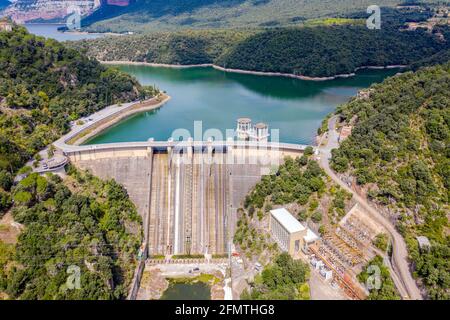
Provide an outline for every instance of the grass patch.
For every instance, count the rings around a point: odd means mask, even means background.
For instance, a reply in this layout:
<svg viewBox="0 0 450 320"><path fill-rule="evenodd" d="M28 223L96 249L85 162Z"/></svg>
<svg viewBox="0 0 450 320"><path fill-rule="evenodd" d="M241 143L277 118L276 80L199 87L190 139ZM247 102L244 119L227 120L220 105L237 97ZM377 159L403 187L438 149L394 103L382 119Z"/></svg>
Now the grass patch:
<svg viewBox="0 0 450 320"><path fill-rule="evenodd" d="M183 283L188 284L200 282L207 284L211 286L220 282L222 280L221 279L211 274L201 273L200 275L193 277L184 277L168 278L167 280L172 283Z"/></svg>
<svg viewBox="0 0 450 320"><path fill-rule="evenodd" d="M204 255L199 254L191 255L183 254L181 255L174 255L173 254L172 259L203 259L204 257Z"/></svg>
<svg viewBox="0 0 450 320"><path fill-rule="evenodd" d="M150 258L148 259L161 260L165 259L165 256L163 255L153 255L148 257Z"/></svg>
<svg viewBox="0 0 450 320"><path fill-rule="evenodd" d="M319 18L317 19L312 19L308 20L303 24L306 26L323 26L342 25L363 25L366 21L363 19L340 18Z"/></svg>

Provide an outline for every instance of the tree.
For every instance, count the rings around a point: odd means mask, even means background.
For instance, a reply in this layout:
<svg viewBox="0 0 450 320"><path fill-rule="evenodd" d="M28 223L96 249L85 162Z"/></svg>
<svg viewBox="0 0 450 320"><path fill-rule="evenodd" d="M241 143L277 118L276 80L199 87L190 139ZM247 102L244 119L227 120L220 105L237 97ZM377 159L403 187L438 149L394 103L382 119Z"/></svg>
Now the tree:
<svg viewBox="0 0 450 320"><path fill-rule="evenodd" d="M386 252L387 251L389 238L388 237L385 233L380 233L378 234L377 234L374 240L374 244L376 247L384 252Z"/></svg>
<svg viewBox="0 0 450 320"><path fill-rule="evenodd" d="M322 218L322 213L318 211L316 211L312 214L311 218L313 221L313 222L317 223L321 222Z"/></svg>
<svg viewBox="0 0 450 320"><path fill-rule="evenodd" d="M308 157L314 154L314 152L313 147L309 146L304 150L304 155Z"/></svg>
<svg viewBox="0 0 450 320"><path fill-rule="evenodd" d="M32 197L31 193L24 191L18 191L14 196L14 201L19 205L27 205L31 202L32 198Z"/></svg>
<svg viewBox="0 0 450 320"><path fill-rule="evenodd" d="M3 212L7 210L11 205L11 201L10 197L8 193L0 190L0 216L1 216Z"/></svg>
<svg viewBox="0 0 450 320"><path fill-rule="evenodd" d="M10 172L9 172L5 170L0 170L0 188L2 188L6 191L9 191L13 183L13 178Z"/></svg>
<svg viewBox="0 0 450 320"><path fill-rule="evenodd" d="M359 282L366 284L370 277L380 277L379 282L376 282L381 286L371 288L369 293L368 300L400 300L400 297L390 276L390 273L388 269L383 263L383 258L379 256L376 256L364 267L362 271L358 276Z"/></svg>
<svg viewBox="0 0 450 320"><path fill-rule="evenodd" d="M28 176L25 185L18 184L17 188L27 188L31 192L19 190L14 195L14 199L20 206L16 205L13 210L15 220L25 225L16 247L15 258L21 269L8 268L6 278L7 292L12 298L21 299L122 299L126 296L135 265L135 257L141 242L141 221L134 206L128 197L114 181L103 181L86 173L78 172L81 182L72 179L73 194L67 187L62 180L51 175L43 176L32 174ZM66 290L67 267L71 265L78 266L81 270L82 290ZM36 197L47 197L45 201L36 201ZM0 256L0 285L2 280ZM53 189L57 192L47 192Z"/></svg>
<svg viewBox="0 0 450 320"><path fill-rule="evenodd" d="M255 278L254 286L251 292L243 294L240 298L259 299L276 299L278 300L309 299L309 288L305 282L308 280L309 274L309 269L308 265L299 260L293 260L289 254L285 253L281 253L275 258L274 263L265 267L260 275Z"/></svg>

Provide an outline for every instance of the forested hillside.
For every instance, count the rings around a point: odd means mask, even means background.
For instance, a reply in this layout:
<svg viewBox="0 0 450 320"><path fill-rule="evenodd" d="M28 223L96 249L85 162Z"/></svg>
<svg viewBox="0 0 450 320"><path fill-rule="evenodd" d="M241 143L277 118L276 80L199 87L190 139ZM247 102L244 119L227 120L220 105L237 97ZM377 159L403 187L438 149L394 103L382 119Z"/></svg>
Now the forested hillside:
<svg viewBox="0 0 450 320"><path fill-rule="evenodd" d="M0 212L4 211L10 204L8 193L11 187L14 174L38 151L49 144L69 129L69 122L98 110L110 104L134 100L152 94L152 90L141 87L137 81L129 76L116 70L107 68L72 49L68 49L54 40L48 40L30 35L23 27L15 27L14 32L0 32Z"/></svg>
<svg viewBox="0 0 450 320"><path fill-rule="evenodd" d="M133 100L154 94L152 88L141 87L135 79L119 71L107 68L72 49L68 49L58 42L29 35L25 29L16 26L13 32L0 32L0 219L7 210L17 223L21 224L19 238L7 243L0 241L0 298L25 299L122 299L126 297L135 266L137 252L142 238L141 221L124 188L113 181L102 181L89 174L69 168L69 176L63 181L55 175L42 176L31 172L31 168L23 166L32 156L68 130L70 122L111 104ZM75 287L78 282L75 278L79 276L80 287L70 288L67 281L72 274ZM14 186L13 180L19 169L24 178Z"/></svg>
<svg viewBox="0 0 450 320"><path fill-rule="evenodd" d="M227 50L256 32L237 30L185 30L187 31L165 32L156 32L142 35L119 37L108 37L96 39L94 41L86 40L69 43L67 45L77 50L85 51L90 56L105 61L127 61L150 62L170 64L197 64L212 63Z"/></svg>
<svg viewBox="0 0 450 320"><path fill-rule="evenodd" d="M285 252L280 254L274 259L274 263L265 267L261 274L256 275L251 292L244 291L240 299L246 300L309 300L310 296L308 283L307 282L310 273L309 266L300 259L295 260L287 253Z"/></svg>
<svg viewBox="0 0 450 320"><path fill-rule="evenodd" d="M384 83L375 85L370 90L369 99L355 98L349 103L339 108L337 112L344 123L354 124L352 135L342 143L340 148L333 151L332 165L336 171L350 174L356 177L356 182L366 190L370 199L386 208L386 213L398 218L397 227L405 237L416 274L422 279L432 299L450 299L450 242L449 231L450 143L450 62L445 65L422 69L415 73L410 72L387 79ZM432 246L429 250L419 250L415 236L425 236L430 239Z"/></svg>
<svg viewBox="0 0 450 320"><path fill-rule="evenodd" d="M0 298L2 293L13 299L78 299L122 299L126 297L136 263L136 257L142 236L140 217L123 187L112 181L104 181L71 168L68 177L63 182L57 175L41 176L35 173L29 175L18 184L13 190L15 205L13 212L14 219L25 226L15 246L5 244L0 241ZM79 283L75 278L79 274Z"/></svg>
<svg viewBox="0 0 450 320"><path fill-rule="evenodd" d="M133 4L124 8L114 7L102 8L82 21L82 25L88 26L88 30L100 32L125 32L129 31L144 32L166 29L185 28L220 28L275 27L291 25L295 25L307 19L331 16L345 16L357 12L366 11L367 7L374 4L371 0L317 0L313 1L307 0L176 0L172 1L162 0L138 0ZM379 0L376 4L383 7L394 6L403 1L396 0ZM420 2L434 3L438 0L427 0Z"/></svg>
<svg viewBox="0 0 450 320"><path fill-rule="evenodd" d="M402 32L398 30L398 25L377 30L368 30L365 26L349 25L337 25L335 26L300 27L245 31L222 30L184 31L173 33L153 33L129 37L113 37L84 41L68 44L78 50L85 50L88 55L103 60L139 61L144 62L174 64L193 64L212 63L227 68L256 71L288 73L316 77L324 77L352 73L357 67L366 66L407 65L439 53L450 47L449 42L441 42L434 36L422 30L411 32Z"/></svg>
<svg viewBox="0 0 450 320"><path fill-rule="evenodd" d="M447 43L438 42L435 38L424 31L419 30L414 32L401 32L394 28L384 28L380 30L370 30L361 26L335 26L331 27L299 28L276 29L257 34L244 40L218 59L216 63L226 68L287 73L317 77L322 77L352 73L357 67L368 66L407 65L422 58L436 53L448 47Z"/></svg>

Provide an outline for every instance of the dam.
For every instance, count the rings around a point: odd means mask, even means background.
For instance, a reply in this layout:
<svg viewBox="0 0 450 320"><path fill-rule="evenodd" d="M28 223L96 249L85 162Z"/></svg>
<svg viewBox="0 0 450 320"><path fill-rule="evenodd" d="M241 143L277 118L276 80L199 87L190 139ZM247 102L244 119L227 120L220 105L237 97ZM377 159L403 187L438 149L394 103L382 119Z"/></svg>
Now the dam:
<svg viewBox="0 0 450 320"><path fill-rule="evenodd" d="M203 155L199 153L193 154L191 159L187 162L181 159L183 155L177 154L170 159L167 153L154 153L153 158L152 181L150 203L149 240L148 247L150 252L154 252L158 254L181 254L220 253L226 252L226 221L228 206L227 168L223 160L223 153L214 153L214 163L207 165L197 159Z"/></svg>
<svg viewBox="0 0 450 320"><path fill-rule="evenodd" d="M214 141L160 142L148 141L132 143L120 143L89 146L67 146L65 154L74 165L104 179L114 179L125 187L143 219L144 227L144 235L149 255L166 255L223 254L228 252L228 244L233 234L236 220L236 212L247 194L263 175L268 174L287 156L299 156L307 146L281 143L259 142Z"/></svg>
<svg viewBox="0 0 450 320"><path fill-rule="evenodd" d="M323 82L312 82L280 78L267 78L249 75L229 74L206 68L198 68L178 70L140 66L116 66L133 75L143 84L157 83L173 95L170 101L164 99L165 108L150 108L119 122L98 134L93 130L85 136L79 147L63 141L59 146L75 165L105 179L112 178L124 185L143 219L149 255L204 254L215 254L226 253L236 223L235 214L246 195L262 176L273 171L273 167L287 156L295 157L302 153L307 144L313 143L316 130L323 118L339 104L345 102L360 89L394 74L397 70L372 70L359 72L356 77ZM238 116L245 115L260 120L280 130L279 140L284 142L275 145L269 142L264 144L230 145L228 140L208 142L208 134L193 142L184 141L182 153L173 152L180 144L168 139L178 127L196 133L193 124L200 118L205 128L216 128L224 133ZM106 118L113 113L126 112L127 105L104 110ZM253 160L256 156L263 160L269 159L269 165ZM215 161L198 161L209 157ZM264 149L270 149L269 156Z"/></svg>

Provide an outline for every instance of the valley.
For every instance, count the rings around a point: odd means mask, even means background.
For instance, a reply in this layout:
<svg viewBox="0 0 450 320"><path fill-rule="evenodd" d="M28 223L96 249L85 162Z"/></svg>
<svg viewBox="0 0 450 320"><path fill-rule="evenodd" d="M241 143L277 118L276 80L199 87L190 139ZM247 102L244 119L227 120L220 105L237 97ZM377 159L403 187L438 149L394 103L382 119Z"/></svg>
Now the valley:
<svg viewBox="0 0 450 320"><path fill-rule="evenodd" d="M352 300L449 300L449 207L449 43L448 7L444 4L384 2L382 29L372 30L364 25L366 4L352 1L291 4L289 0L216 2L212 1L151 1L122 1L86 2L82 33L61 33L50 24L26 26L39 37L5 17L0 22L0 298L23 300L91 300L180 299L185 295L191 299L294 300L327 299ZM61 1L37 18L34 12L50 5L49 1L17 1L5 10L18 9L24 20L58 22L67 2ZM122 33L118 36L83 33L87 30Z"/></svg>

